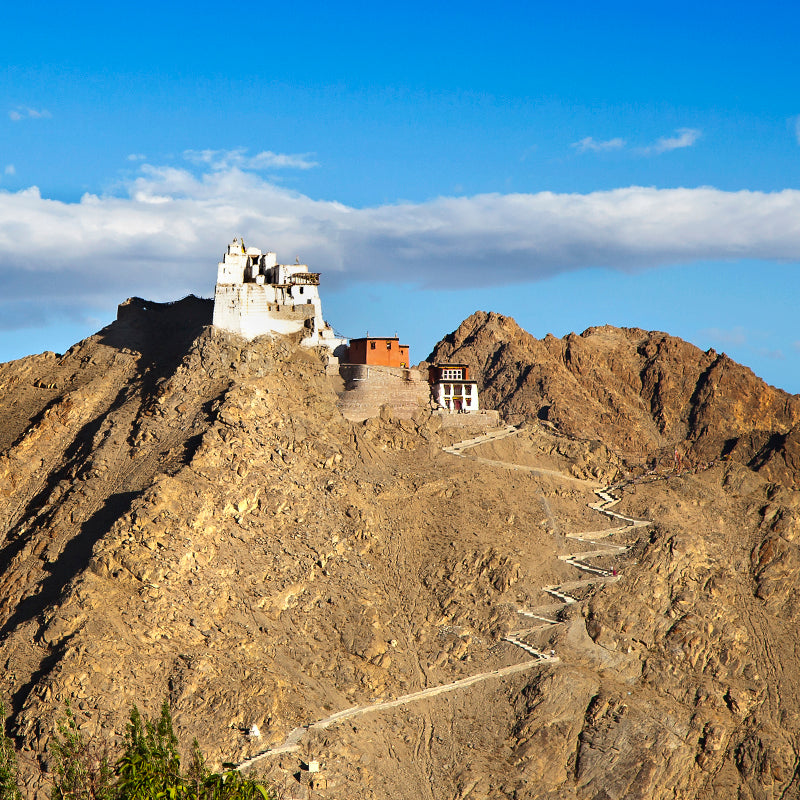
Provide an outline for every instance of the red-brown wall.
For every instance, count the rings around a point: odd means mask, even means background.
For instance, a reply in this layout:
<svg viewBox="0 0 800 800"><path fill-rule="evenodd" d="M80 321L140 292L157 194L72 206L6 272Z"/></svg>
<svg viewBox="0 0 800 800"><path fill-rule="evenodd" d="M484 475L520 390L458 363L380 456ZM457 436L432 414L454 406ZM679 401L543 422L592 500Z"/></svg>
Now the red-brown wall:
<svg viewBox="0 0 800 800"><path fill-rule="evenodd" d="M469 371L469 366L464 364L436 364L429 366L429 383L438 383L442 381L442 376L443 370L456 368L462 370L462 375L461 380L466 381L470 380Z"/></svg>

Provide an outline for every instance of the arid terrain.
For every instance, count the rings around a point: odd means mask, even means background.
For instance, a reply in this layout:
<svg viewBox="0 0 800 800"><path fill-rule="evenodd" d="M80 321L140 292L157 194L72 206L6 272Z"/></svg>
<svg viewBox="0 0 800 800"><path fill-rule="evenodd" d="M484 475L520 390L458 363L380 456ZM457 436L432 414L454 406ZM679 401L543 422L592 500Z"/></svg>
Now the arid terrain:
<svg viewBox="0 0 800 800"><path fill-rule="evenodd" d="M68 700L87 736L120 737L132 703L151 715L168 698L182 747L196 738L214 763L232 762L265 774L289 798L432 800L684 798L800 798L800 653L797 649L800 506L800 398L774 389L722 354L705 352L663 333L605 327L537 341L508 318L478 311L435 347L432 358L469 363L480 386L482 407L497 408L514 430L450 429L423 407L412 420L397 420L388 408L364 423L348 422L338 408L341 384L316 353L283 338L262 337L251 343L210 328L211 303L191 297L168 306L128 300L116 322L61 355L47 353L0 365L0 690L12 709L8 729L18 745L27 798L47 796L48 742Z"/></svg>

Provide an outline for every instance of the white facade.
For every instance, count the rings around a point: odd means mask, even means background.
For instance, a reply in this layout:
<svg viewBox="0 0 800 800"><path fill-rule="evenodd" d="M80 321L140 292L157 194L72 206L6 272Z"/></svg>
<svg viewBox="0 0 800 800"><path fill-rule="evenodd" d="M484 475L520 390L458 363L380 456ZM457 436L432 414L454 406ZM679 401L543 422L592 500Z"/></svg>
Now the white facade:
<svg viewBox="0 0 800 800"><path fill-rule="evenodd" d="M245 246L243 241L234 238L218 267L213 317L214 326L236 333L250 340L262 334L283 334L304 333L301 342L304 346L325 346L333 353L340 347L346 346L346 339L337 337L322 317L318 273L310 273L307 266L302 264L286 265L278 264L276 254L272 252L262 253L259 249Z"/></svg>
<svg viewBox="0 0 800 800"><path fill-rule="evenodd" d="M432 384L431 389L432 398L437 405L450 411L459 412L470 412L479 410L478 388L476 381L459 379L446 374L451 370L444 370L440 382Z"/></svg>

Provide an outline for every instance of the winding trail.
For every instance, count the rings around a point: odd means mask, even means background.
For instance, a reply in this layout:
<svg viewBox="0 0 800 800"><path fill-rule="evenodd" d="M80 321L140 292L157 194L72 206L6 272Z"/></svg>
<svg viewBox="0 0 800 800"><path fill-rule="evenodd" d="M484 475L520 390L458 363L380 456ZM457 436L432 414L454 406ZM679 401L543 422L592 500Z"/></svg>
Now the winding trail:
<svg viewBox="0 0 800 800"><path fill-rule="evenodd" d="M267 756L298 751L302 737L310 731L323 730L335 724L352 718L409 704L424 699L458 690L489 679L502 677L524 671L540 664L538 659L512 665L495 670L476 674L450 683L422 690L393 699L363 706L358 706L340 711L308 725L295 728L281 745L262 752L239 764L236 769L241 771L250 767Z"/></svg>
<svg viewBox="0 0 800 800"><path fill-rule="evenodd" d="M614 535L650 525L651 521L635 519L611 510L622 499L611 495L613 486L598 488L596 483L549 469L523 466L469 455L470 460L507 469L554 477L590 486L599 499L596 503L588 504L590 508L610 519L623 523L620 527L577 533L566 533L565 538L595 546L594 550L582 550L558 556L560 560L592 576L586 579L545 586L542 590L558 603L531 609L517 608L517 614L527 619L534 620L535 624L510 631L503 640L523 650L541 662L557 661L558 657L551 651L547 653L535 648L524 640L526 636L563 623L556 615L565 607L580 601L569 592L601 583L609 583L619 580L616 570L590 565L585 560L607 556L619 556L630 548L626 545L603 543L597 541ZM508 425L503 428L442 448L446 452L466 458L465 451L484 443L498 440L517 433L521 430Z"/></svg>
<svg viewBox="0 0 800 800"><path fill-rule="evenodd" d="M559 602L531 609L517 608L515 613L535 624L509 632L502 640L525 651L533 659L502 668L480 673L435 687L430 687L395 699L344 709L312 723L294 728L282 743L261 752L240 763L235 769L244 771L267 757L298 751L304 736L311 731L322 730L340 722L360 716L398 707L431 697L462 689L483 681L522 672L544 664L560 662L559 658L552 650L547 654L524 641L526 636L564 623L556 615L566 606L580 602L570 591L590 586L619 580L615 570L589 565L584 560L606 556L618 556L627 551L629 546L607 543L601 544L598 540L649 525L650 521L634 519L610 510L621 500L610 493L614 487L597 488L596 483L549 469L530 467L469 455L470 460L515 471L522 471L582 484L591 487L600 500L588 506L609 519L624 523L616 528L576 533L566 533L565 538L595 546L594 550L580 550L557 557L562 561L593 577L542 587L543 591ZM507 425L502 428L444 447L444 452L466 458L464 452L479 445L517 434L521 429Z"/></svg>
<svg viewBox="0 0 800 800"><path fill-rule="evenodd" d="M610 487L593 490L601 500L588 506L594 510L612 519L625 522L621 527L578 533L566 533L565 538L591 545L595 545L596 549L577 551L558 556L560 560L592 576L585 579L544 586L543 591L555 599L558 603L531 609L517 609L518 615L539 621L536 625L510 632L504 639L510 643L522 647L520 637L563 623L556 615L565 607L581 601L569 592L601 583L611 583L619 580L616 570L590 565L585 560L606 556L617 557L629 549L628 545L602 543L597 540L650 525L650 521L632 518L609 510L621 500L610 494ZM524 650L531 652L528 645ZM547 654L542 653L543 658L547 658Z"/></svg>

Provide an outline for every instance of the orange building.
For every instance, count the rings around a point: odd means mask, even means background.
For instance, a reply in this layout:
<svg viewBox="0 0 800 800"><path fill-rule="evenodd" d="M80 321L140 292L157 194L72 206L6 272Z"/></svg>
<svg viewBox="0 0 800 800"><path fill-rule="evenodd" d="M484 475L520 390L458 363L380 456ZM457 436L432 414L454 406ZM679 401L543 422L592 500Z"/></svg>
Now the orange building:
<svg viewBox="0 0 800 800"><path fill-rule="evenodd" d="M360 364L401 368L409 368L409 345L400 345L398 337L371 337L350 339L348 361L352 364Z"/></svg>

